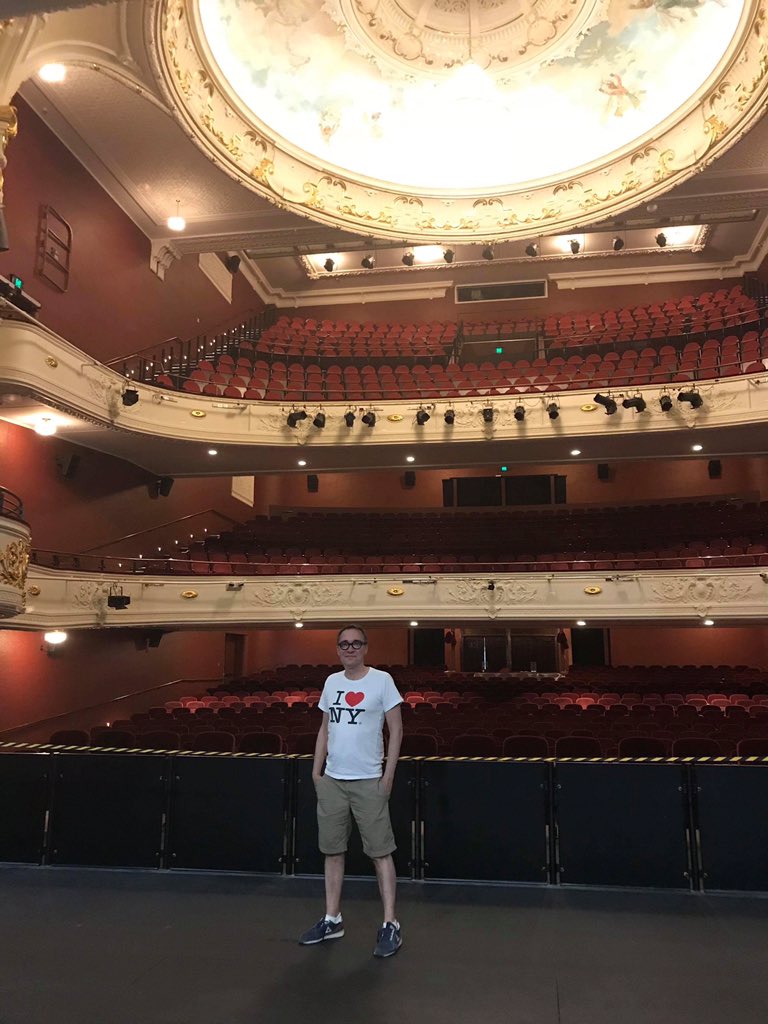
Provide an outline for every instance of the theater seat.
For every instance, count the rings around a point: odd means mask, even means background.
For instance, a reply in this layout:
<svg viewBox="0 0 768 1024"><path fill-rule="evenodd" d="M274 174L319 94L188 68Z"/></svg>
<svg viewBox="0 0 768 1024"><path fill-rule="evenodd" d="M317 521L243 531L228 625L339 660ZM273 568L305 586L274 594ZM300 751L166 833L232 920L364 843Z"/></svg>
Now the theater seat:
<svg viewBox="0 0 768 1024"><path fill-rule="evenodd" d="M662 757L668 755L668 745L664 740L651 737L636 737L625 737L619 741L618 752L618 757Z"/></svg>
<svg viewBox="0 0 768 1024"><path fill-rule="evenodd" d="M492 737L484 735L464 735L456 736L451 747L451 755L455 757L499 757L501 747L500 741Z"/></svg>
<svg viewBox="0 0 768 1024"><path fill-rule="evenodd" d="M555 757L599 757L603 753L598 738L572 735L557 738L555 748Z"/></svg>
<svg viewBox="0 0 768 1024"><path fill-rule="evenodd" d="M232 733L213 731L208 731L199 733L191 738L187 749L197 751L220 752L233 753L235 746L235 738Z"/></svg>
<svg viewBox="0 0 768 1024"><path fill-rule="evenodd" d="M753 756L764 757L768 756L768 738L760 737L752 737L740 741L737 746L737 754L740 756Z"/></svg>
<svg viewBox="0 0 768 1024"><path fill-rule="evenodd" d="M289 736L287 742L287 753L297 755L314 754L317 737L317 732L299 733Z"/></svg>
<svg viewBox="0 0 768 1024"><path fill-rule="evenodd" d="M548 742L544 737L523 735L509 736L503 741L502 754L506 757L545 757L549 756Z"/></svg>
<svg viewBox="0 0 768 1024"><path fill-rule="evenodd" d="M156 730L142 734L135 744L145 749L156 750L177 750L182 748L179 733L166 730Z"/></svg>
<svg viewBox="0 0 768 1024"><path fill-rule="evenodd" d="M401 756L437 756L438 752L437 738L431 734L413 734L404 736L402 742L400 752Z"/></svg>
<svg viewBox="0 0 768 1024"><path fill-rule="evenodd" d="M263 733L247 733L241 737L238 750L244 753L257 753L278 754L282 753L283 745L282 739L278 734L265 732Z"/></svg>
<svg viewBox="0 0 768 1024"><path fill-rule="evenodd" d="M678 739L673 742L672 751L673 756L686 757L700 757L719 756L721 752L718 742L713 739L702 737L686 737Z"/></svg>
<svg viewBox="0 0 768 1024"><path fill-rule="evenodd" d="M88 746L90 742L90 738L87 732L80 730L60 730L53 733L49 742L53 744Z"/></svg>

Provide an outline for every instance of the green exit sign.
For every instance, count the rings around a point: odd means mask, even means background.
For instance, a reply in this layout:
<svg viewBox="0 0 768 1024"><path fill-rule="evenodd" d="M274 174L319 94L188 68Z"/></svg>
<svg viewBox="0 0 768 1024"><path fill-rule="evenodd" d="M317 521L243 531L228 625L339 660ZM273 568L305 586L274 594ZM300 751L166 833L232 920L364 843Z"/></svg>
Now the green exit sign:
<svg viewBox="0 0 768 1024"><path fill-rule="evenodd" d="M23 290L23 280L16 275L11 274L10 277L10 283L15 289L19 291Z"/></svg>
<svg viewBox="0 0 768 1024"><path fill-rule="evenodd" d="M496 354L502 354L503 352L503 347L499 346L495 349Z"/></svg>
<svg viewBox="0 0 768 1024"><path fill-rule="evenodd" d="M500 468L502 473L507 472L508 468L506 465L502 465Z"/></svg>

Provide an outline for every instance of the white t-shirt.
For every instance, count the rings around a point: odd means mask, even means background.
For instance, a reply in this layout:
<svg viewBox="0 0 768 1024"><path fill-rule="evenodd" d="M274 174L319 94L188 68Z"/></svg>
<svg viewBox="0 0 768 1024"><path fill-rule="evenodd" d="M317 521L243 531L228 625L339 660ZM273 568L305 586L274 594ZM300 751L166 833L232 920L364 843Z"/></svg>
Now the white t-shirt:
<svg viewBox="0 0 768 1024"><path fill-rule="evenodd" d="M326 773L333 778L343 780L381 778L384 752L383 739L383 726L385 713L403 702L390 674L371 667L363 678L351 680L342 670L327 677L318 707L329 715L328 734L328 751Z"/></svg>

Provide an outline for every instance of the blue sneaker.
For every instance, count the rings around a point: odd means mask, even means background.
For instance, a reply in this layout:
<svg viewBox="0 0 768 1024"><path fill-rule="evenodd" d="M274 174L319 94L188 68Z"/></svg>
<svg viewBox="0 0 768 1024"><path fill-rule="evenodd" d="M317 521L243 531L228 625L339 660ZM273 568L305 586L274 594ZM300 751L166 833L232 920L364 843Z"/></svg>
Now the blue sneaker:
<svg viewBox="0 0 768 1024"><path fill-rule="evenodd" d="M373 955L380 958L388 957L394 955L402 945L401 927L393 922L387 922L377 933L377 940Z"/></svg>
<svg viewBox="0 0 768 1024"><path fill-rule="evenodd" d="M299 940L299 944L304 945L308 945L317 944L327 940L339 938L344 935L344 929L343 920L337 923L327 920L325 917L302 935Z"/></svg>

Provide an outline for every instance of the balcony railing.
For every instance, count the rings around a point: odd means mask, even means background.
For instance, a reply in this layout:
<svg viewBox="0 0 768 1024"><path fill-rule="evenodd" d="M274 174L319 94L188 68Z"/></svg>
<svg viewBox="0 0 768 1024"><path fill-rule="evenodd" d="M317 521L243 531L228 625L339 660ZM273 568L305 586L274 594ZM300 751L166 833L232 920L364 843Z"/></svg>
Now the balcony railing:
<svg viewBox="0 0 768 1024"><path fill-rule="evenodd" d="M22 500L15 494L6 488L0 487L0 517L10 519L24 523L24 512Z"/></svg>

